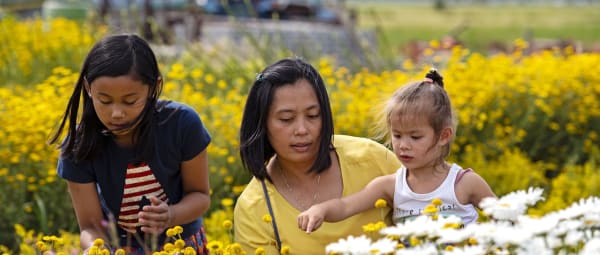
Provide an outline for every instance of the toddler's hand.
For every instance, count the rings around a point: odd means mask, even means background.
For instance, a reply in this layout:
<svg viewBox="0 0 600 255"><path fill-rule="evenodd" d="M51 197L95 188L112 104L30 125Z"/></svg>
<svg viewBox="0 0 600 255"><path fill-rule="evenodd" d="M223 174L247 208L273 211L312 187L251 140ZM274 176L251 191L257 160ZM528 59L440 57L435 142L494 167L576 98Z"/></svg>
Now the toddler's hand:
<svg viewBox="0 0 600 255"><path fill-rule="evenodd" d="M319 206L313 205L307 210L299 214L298 219L298 227L307 233L311 233L313 231L317 230L322 224L324 220L325 216L325 212Z"/></svg>

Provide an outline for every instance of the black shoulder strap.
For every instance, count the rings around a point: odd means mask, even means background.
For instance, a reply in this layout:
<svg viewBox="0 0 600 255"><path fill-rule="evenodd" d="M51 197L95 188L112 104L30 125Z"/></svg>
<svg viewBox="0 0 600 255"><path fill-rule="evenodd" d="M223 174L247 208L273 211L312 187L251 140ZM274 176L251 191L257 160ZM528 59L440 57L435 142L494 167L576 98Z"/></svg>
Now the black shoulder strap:
<svg viewBox="0 0 600 255"><path fill-rule="evenodd" d="M266 185L264 180L261 180L264 195L265 195L266 202L270 216L271 216L274 233L276 239L277 245L278 253L280 253L281 245L281 241L279 236L278 229L275 218L273 212L269 196L268 194Z"/></svg>

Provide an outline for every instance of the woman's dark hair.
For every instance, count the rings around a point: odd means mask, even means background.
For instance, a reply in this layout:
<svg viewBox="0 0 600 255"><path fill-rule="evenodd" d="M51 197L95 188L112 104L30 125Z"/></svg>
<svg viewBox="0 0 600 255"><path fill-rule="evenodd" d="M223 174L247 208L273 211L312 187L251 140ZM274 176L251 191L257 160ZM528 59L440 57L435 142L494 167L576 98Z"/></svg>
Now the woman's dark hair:
<svg viewBox="0 0 600 255"><path fill-rule="evenodd" d="M127 75L134 80L140 81L149 87L149 94L145 107L134 123L138 123L138 127L134 129L133 138L135 142L134 150L138 161L151 155L153 148L153 140L148 138L153 137L154 129L152 122L161 88L161 77L156 58L151 48L146 41L134 34L111 35L96 43L91 49L84 62L78 79L65 111L60 125L55 135L51 138L50 143L56 143L61 136L68 120L68 130L67 135L60 145L62 157L70 158L76 161L90 159L94 157L111 137L110 131L103 125L95 112L91 98L86 94L85 83L90 87L94 80L100 77L115 77ZM80 122L77 123L79 107L83 97L83 104Z"/></svg>
<svg viewBox="0 0 600 255"><path fill-rule="evenodd" d="M243 166L260 180L269 179L265 165L275 152L267 137L267 122L269 110L272 104L275 91L285 85L294 84L297 80L305 79L313 88L320 106L320 113L322 117L322 130L317 158L309 172L321 172L331 166L331 158L329 153L332 148L332 141L334 132L331 108L326 88L323 79L314 67L300 58L287 58L278 61L268 66L258 75L249 92L243 114L240 132L240 154Z"/></svg>

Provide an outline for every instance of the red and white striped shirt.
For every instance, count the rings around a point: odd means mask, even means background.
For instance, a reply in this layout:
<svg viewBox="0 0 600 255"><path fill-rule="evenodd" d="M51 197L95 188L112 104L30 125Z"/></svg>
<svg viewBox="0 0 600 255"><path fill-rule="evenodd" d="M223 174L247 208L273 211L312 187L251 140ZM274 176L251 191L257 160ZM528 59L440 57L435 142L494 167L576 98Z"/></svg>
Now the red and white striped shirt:
<svg viewBox="0 0 600 255"><path fill-rule="evenodd" d="M164 201L167 199L166 195L162 187L154 175L152 171L146 163L143 163L139 165L128 164L126 174L123 196L118 221L119 226L129 232L134 233L139 225L138 220L138 213L142 208L139 206L140 202L144 196L154 196Z"/></svg>

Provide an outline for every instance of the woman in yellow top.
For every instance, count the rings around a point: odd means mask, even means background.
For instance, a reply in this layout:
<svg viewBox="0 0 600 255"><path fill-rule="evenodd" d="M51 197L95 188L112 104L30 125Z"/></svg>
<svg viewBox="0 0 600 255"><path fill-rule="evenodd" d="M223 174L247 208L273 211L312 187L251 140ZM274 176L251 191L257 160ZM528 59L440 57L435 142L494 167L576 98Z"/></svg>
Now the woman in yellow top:
<svg viewBox="0 0 600 255"><path fill-rule="evenodd" d="M336 223L324 223L318 232L308 234L297 227L297 215L312 205L333 198L340 198L360 190L373 178L395 172L401 165L392 152L382 145L369 139L334 134L331 108L324 82L314 67L300 59L290 58L281 60L269 66L259 74L250 90L243 114L240 135L240 153L243 165L254 177L237 200L234 212L235 241L240 244L247 254L255 254L256 249L262 248L269 254L278 254L283 248L289 254L324 254L326 245L346 236L363 234L362 226L383 220L381 209L372 209ZM389 210L384 208L385 221L389 224ZM264 220L270 218L271 222Z"/></svg>

